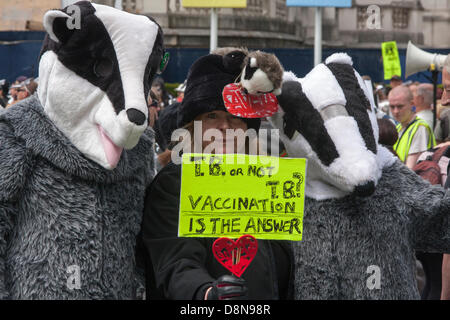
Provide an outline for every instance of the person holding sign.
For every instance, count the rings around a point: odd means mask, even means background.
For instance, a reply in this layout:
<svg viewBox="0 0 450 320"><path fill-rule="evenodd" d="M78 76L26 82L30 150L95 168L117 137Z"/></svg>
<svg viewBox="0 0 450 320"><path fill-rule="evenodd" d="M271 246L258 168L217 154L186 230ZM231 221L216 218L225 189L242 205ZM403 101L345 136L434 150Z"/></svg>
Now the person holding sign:
<svg viewBox="0 0 450 320"><path fill-rule="evenodd" d="M259 240L256 256L240 278L232 275L214 257L212 249L215 238L185 237L178 237L181 176L181 165L171 162L160 171L147 191L142 228L142 241L148 255L146 263L147 299L185 299L189 300L236 299L290 299L293 294L293 258L290 242L284 241ZM246 130L250 128L257 130L260 124L260 119L240 118L227 112L222 96L222 92L225 86L236 81L241 72L241 63L246 54L238 50L219 55L211 54L199 58L191 67L188 74L185 96L179 110L180 125L189 129L192 134L191 147L197 142L204 154L212 144L205 137L208 129L218 130L226 136L226 130ZM214 140L215 148L208 153L217 154L236 153L236 140L226 140L222 143ZM194 132L194 120L203 127L201 132ZM241 258L240 251L233 258L234 263ZM201 228L201 223L194 228Z"/></svg>

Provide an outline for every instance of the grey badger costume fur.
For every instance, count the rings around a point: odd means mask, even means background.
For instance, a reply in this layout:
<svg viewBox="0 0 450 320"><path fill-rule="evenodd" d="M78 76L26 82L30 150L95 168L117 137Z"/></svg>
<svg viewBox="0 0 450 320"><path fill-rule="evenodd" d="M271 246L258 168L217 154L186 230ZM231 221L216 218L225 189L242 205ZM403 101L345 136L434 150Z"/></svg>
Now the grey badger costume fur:
<svg viewBox="0 0 450 320"><path fill-rule="evenodd" d="M161 27L151 19L85 1L81 1L62 10L51 10L44 15L44 26L48 34L44 42L39 65L39 86L37 94L15 105L0 115L0 299L134 299L138 281L135 272L135 245L140 226L145 191L154 175L153 131L147 129L148 112L146 99L153 77L161 68L164 51ZM80 27L69 28L68 20L72 18L67 10L76 7L80 19Z"/></svg>
<svg viewBox="0 0 450 320"><path fill-rule="evenodd" d="M330 56L325 62L318 65L303 78L297 78L292 72L285 72L283 78L282 93L278 98L281 110L269 119L280 132L280 136L290 157L303 157L308 159L305 208L303 226L303 240L294 244L296 261L295 282L296 299L420 299L415 276L415 265L414 250L450 253L450 193L440 187L432 186L406 167L385 148L378 144L378 129L373 105L369 102L369 94L360 76L353 68L351 58L341 53Z"/></svg>

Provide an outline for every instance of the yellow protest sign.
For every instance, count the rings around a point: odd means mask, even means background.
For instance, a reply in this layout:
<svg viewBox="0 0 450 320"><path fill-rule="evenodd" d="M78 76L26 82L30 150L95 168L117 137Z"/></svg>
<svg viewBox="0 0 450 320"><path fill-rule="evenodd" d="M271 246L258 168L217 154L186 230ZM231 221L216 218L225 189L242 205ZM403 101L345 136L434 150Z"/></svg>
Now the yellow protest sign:
<svg viewBox="0 0 450 320"><path fill-rule="evenodd" d="M302 224L303 220L306 159L297 159L235 154L220 155L200 154L183 154L180 200L180 208L178 237L223 237L236 238L248 233L258 239L289 240L301 241L302 237Z"/></svg>
<svg viewBox="0 0 450 320"><path fill-rule="evenodd" d="M384 80L390 80L394 75L401 76L401 69L400 60L396 43L395 41L390 41L388 42L383 42L381 46L382 50L383 65L384 71Z"/></svg>
<svg viewBox="0 0 450 320"><path fill-rule="evenodd" d="M246 8L247 4L247 0L182 0L182 6L185 7L208 8Z"/></svg>

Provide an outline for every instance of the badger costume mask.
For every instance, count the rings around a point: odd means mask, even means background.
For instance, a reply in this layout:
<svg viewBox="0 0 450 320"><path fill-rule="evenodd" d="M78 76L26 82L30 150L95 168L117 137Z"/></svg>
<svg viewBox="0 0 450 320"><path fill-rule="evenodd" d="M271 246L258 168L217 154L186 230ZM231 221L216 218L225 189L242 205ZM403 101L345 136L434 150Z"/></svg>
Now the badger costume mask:
<svg viewBox="0 0 450 320"><path fill-rule="evenodd" d="M280 129L280 136L290 157L304 157L308 159L306 195L317 200L343 197L352 193L362 197L373 194L384 167L392 164L396 160L387 149L378 144L378 128L373 106L370 102L368 90L359 74L353 68L351 59L347 54L339 53L331 56L323 63L318 65L303 78L297 78L292 72L286 72L283 77L282 93L278 98L281 109L270 120L274 127Z"/></svg>
<svg viewBox="0 0 450 320"><path fill-rule="evenodd" d="M154 76L160 69L164 52L162 31L159 25L148 17L124 12L108 6L93 4L87 1L81 1L62 10L51 10L44 15L44 26L48 34L45 40L40 59L38 97L47 115L52 121L85 156L107 169L114 169L119 161L123 148L130 149L137 144L141 135L147 127L148 110L146 98ZM67 8L78 8L70 15ZM72 25L74 21L78 21L80 25Z"/></svg>

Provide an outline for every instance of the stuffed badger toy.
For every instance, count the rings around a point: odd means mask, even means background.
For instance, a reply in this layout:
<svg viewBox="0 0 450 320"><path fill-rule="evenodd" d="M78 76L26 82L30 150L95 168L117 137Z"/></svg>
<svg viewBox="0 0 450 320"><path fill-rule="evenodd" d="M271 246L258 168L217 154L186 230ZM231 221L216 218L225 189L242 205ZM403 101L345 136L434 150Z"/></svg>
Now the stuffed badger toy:
<svg viewBox="0 0 450 320"><path fill-rule="evenodd" d="M282 94L277 98L282 109L269 120L277 129L290 157L303 157L308 159L303 230L303 241L294 244L296 261L295 288L297 299L420 299L416 283L414 250L429 252L450 252L450 193L439 187L432 186L406 167L385 148L378 144L378 129L373 105L369 102L369 94L359 74L353 69L351 58L345 54L334 54L300 80L292 73L286 72L283 77Z"/></svg>
<svg viewBox="0 0 450 320"><path fill-rule="evenodd" d="M17 104L0 115L0 299L134 299L137 286L134 257L136 236L139 230L145 190L154 174L153 134L147 128L148 113L146 99L153 77L160 69L164 51L161 27L148 17L130 14L113 8L81 1L62 10L51 10L44 15L44 26L48 34L44 42L39 65L39 86L37 94ZM79 27L72 27L70 19L79 19ZM69 7L75 10L76 17L67 13Z"/></svg>
<svg viewBox="0 0 450 320"><path fill-rule="evenodd" d="M275 55L265 52L259 50L255 51L250 51L245 48L224 47L215 49L212 54L223 56L223 63L225 68L231 72L239 74L236 80L244 93L247 94L259 95L272 92L275 96L281 94L281 88L283 73L283 68Z"/></svg>

